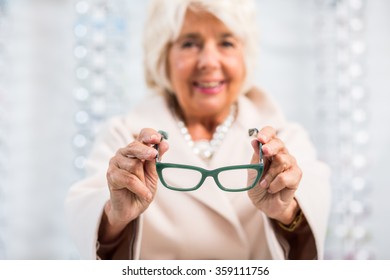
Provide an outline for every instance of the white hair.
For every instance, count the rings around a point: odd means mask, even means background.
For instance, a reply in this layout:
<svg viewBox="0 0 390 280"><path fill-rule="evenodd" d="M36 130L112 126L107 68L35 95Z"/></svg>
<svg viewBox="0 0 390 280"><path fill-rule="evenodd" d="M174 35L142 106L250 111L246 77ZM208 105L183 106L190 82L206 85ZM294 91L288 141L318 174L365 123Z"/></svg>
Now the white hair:
<svg viewBox="0 0 390 280"><path fill-rule="evenodd" d="M253 84L252 78L257 58L257 24L255 18L255 11L256 9L254 0L150 0L149 8L144 33L144 57L145 77L148 86L162 92L173 92L168 76L167 59L170 44L178 38L184 19L187 9L205 11L212 14L224 23L242 42L244 46L244 55L246 67L246 78L241 91L246 92Z"/></svg>

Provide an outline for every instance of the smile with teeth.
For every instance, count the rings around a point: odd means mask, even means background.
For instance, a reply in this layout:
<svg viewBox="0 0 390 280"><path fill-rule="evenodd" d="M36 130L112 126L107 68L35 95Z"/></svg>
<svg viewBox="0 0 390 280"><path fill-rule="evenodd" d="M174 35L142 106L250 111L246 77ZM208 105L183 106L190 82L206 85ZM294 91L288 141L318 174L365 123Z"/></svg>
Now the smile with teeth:
<svg viewBox="0 0 390 280"><path fill-rule="evenodd" d="M223 81L216 81L212 82L195 82L195 85L198 87L206 89L215 88L223 84Z"/></svg>

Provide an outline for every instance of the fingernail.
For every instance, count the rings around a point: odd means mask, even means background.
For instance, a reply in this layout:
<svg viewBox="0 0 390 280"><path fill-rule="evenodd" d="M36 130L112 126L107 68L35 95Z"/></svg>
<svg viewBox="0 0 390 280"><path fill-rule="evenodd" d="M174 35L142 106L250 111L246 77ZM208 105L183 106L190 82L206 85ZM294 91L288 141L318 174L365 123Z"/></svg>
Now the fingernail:
<svg viewBox="0 0 390 280"><path fill-rule="evenodd" d="M269 187L268 192L268 193L272 194L273 193L271 189Z"/></svg>
<svg viewBox="0 0 390 280"><path fill-rule="evenodd" d="M263 179L260 183L260 187L265 189L267 185L267 183L265 179Z"/></svg>
<svg viewBox="0 0 390 280"><path fill-rule="evenodd" d="M158 136L153 134L152 136L151 134L150 140L157 140L160 138Z"/></svg>

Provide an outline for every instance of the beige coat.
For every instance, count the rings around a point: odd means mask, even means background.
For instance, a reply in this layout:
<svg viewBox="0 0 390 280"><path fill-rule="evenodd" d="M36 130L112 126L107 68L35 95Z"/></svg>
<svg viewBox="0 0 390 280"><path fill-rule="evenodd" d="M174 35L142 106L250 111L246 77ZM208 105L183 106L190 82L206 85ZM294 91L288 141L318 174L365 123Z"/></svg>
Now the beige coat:
<svg viewBox="0 0 390 280"><path fill-rule="evenodd" d="M176 121L165 104L162 97L152 96L126 116L112 119L103 130L97 140L87 164L87 178L73 185L70 191L66 203L71 232L83 258L88 259L96 259L97 233L104 205L109 198L109 193L105 177L109 159L116 153L117 149L127 145L142 128L148 127L169 132L169 149L163 158L163 162L188 164L210 169L236 164L246 164L250 162L253 152L247 130L253 127L261 128L267 125L274 126L289 150L296 158L303 172L303 176L296 197L314 234L318 258L323 258L325 237L330 203L329 172L327 167L316 160L315 152L305 132L300 126L286 122L281 114L267 97L257 91L249 97L240 97L238 105L238 117L208 165L194 155L178 129ZM156 198L138 220L135 240L130 248L122 248L127 258L142 259L285 259L288 248L281 238L276 236L268 218L251 203L246 192L234 193L222 192L209 177L199 190L191 192L176 192L159 185ZM193 181L189 176L186 180Z"/></svg>

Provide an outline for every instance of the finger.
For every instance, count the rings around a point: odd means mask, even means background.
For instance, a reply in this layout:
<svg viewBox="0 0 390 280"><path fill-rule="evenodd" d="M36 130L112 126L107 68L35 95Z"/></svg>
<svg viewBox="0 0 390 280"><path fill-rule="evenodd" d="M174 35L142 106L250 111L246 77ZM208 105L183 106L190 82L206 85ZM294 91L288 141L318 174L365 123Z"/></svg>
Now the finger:
<svg viewBox="0 0 390 280"><path fill-rule="evenodd" d="M262 149L263 151L263 155L266 157L272 157L280 153L288 153L287 149L285 146L283 141L282 141L278 138L273 138L268 142L264 144L263 145Z"/></svg>
<svg viewBox="0 0 390 280"><path fill-rule="evenodd" d="M254 152L250 162L252 164L258 164L260 163L259 142L258 140L253 140L251 143L254 150ZM269 158L263 157L263 162L264 170L263 168L262 179L268 170L271 162L271 161Z"/></svg>
<svg viewBox="0 0 390 280"><path fill-rule="evenodd" d="M268 169L264 175L262 181L260 182L260 186L265 189L268 188L272 181L281 173L291 168L294 162L294 160L291 156L284 154L279 154L275 156L274 156L270 165Z"/></svg>
<svg viewBox="0 0 390 280"><path fill-rule="evenodd" d="M276 137L277 132L273 127L267 126L263 128L262 128L257 135L257 139L262 143L264 144L269 142L272 139Z"/></svg>
<svg viewBox="0 0 390 280"><path fill-rule="evenodd" d="M142 181L144 181L143 161L142 161L138 159L133 159L119 154L110 160L110 164L113 164L119 168L135 175Z"/></svg>
<svg viewBox="0 0 390 280"><path fill-rule="evenodd" d="M156 161L154 160L152 161L145 161L145 172L148 174L150 174L157 177L156 164L155 165ZM161 160L162 158L162 157L169 148L169 144L165 141L163 141L159 144L158 151L158 155L159 159L158 160ZM157 156L156 155L156 160L157 158Z"/></svg>
<svg viewBox="0 0 390 280"><path fill-rule="evenodd" d="M162 135L160 134L155 130L151 128L143 128L137 138L137 140L147 145L159 144L162 140Z"/></svg>
<svg viewBox="0 0 390 280"><path fill-rule="evenodd" d="M157 153L156 149L153 148L141 143L142 142L135 141L131 143L126 147L122 148L118 150L117 154L130 158L136 158L142 160L152 160L156 157Z"/></svg>
<svg viewBox="0 0 390 280"><path fill-rule="evenodd" d="M158 145L159 146L158 149L160 157L162 157L169 148L169 145L167 141L165 140L161 141Z"/></svg>
<svg viewBox="0 0 390 280"><path fill-rule="evenodd" d="M296 189L290 189L287 188L283 189L280 193L280 197L281 201L286 202L293 200L295 196Z"/></svg>
<svg viewBox="0 0 390 280"><path fill-rule="evenodd" d="M295 191L298 187L301 177L301 173L299 168L292 168L284 172L278 174L275 178L270 184L268 191L270 193L276 193L284 189L289 190Z"/></svg>
<svg viewBox="0 0 390 280"><path fill-rule="evenodd" d="M110 186L110 190L114 192L117 190L121 190L126 189L140 198L147 201L151 200L153 196L149 189L145 185L138 177L133 174L121 169L115 167L108 170L107 175L107 179Z"/></svg>
<svg viewBox="0 0 390 280"><path fill-rule="evenodd" d="M254 164L259 163L260 158L259 153L259 141L256 139L255 139L251 141L251 144L253 148L254 152L251 160L251 164Z"/></svg>
<svg viewBox="0 0 390 280"><path fill-rule="evenodd" d="M167 142L165 141L163 136L155 130L150 128L143 128L137 138L137 140L147 145L159 145L158 150L160 157L168 150L169 146Z"/></svg>

